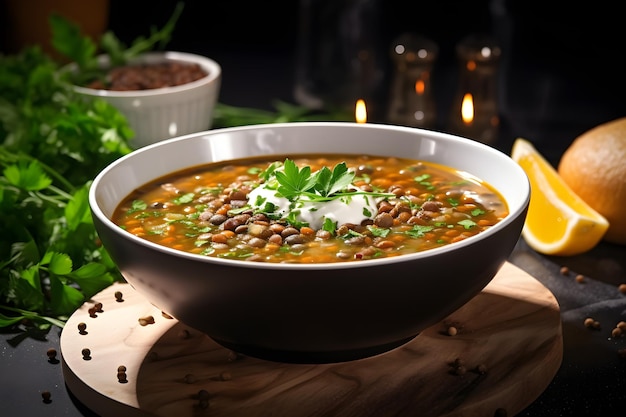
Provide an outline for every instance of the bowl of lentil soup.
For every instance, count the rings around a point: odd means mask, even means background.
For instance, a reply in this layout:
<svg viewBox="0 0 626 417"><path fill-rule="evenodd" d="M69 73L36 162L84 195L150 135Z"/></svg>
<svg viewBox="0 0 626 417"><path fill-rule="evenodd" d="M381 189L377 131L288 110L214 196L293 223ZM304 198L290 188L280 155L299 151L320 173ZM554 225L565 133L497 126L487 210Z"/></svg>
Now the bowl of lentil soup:
<svg viewBox="0 0 626 417"><path fill-rule="evenodd" d="M171 139L141 148L107 166L95 179L90 190L90 207L100 238L127 281L156 306L224 346L243 354L276 361L317 363L350 360L379 354L401 345L462 306L486 286L506 260L520 237L528 206L530 190L525 173L508 156L484 144L448 134L399 126L329 122L305 122L261 125L212 130Z"/></svg>

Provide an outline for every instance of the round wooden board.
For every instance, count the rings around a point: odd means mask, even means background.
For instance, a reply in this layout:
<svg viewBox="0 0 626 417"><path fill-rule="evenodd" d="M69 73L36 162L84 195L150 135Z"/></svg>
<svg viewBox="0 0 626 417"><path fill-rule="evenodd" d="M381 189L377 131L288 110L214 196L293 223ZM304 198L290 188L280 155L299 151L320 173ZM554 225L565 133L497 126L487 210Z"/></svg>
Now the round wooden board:
<svg viewBox="0 0 626 417"><path fill-rule="evenodd" d="M404 345L378 356L347 362L327 364L285 364L237 355L215 343L207 336L164 314L149 303L128 284L115 284L96 295L70 317L61 335L61 348L64 376L69 390L88 407L101 416L287 416L293 417L316 416L490 416L502 408L510 417L521 411L538 397L556 374L562 359L562 336L559 306L551 292L535 279L510 263L506 263L489 285L466 305ZM102 311L91 317L89 311L97 302L102 303ZM154 317L154 324L140 325L139 318ZM118 368L121 364L126 367L125 379L118 379ZM447 331L449 325L458 328L456 336L450 336ZM116 301L116 291L123 293L123 301ZM87 324L84 332L79 332L79 323ZM91 351L87 358L82 354L85 348Z"/></svg>

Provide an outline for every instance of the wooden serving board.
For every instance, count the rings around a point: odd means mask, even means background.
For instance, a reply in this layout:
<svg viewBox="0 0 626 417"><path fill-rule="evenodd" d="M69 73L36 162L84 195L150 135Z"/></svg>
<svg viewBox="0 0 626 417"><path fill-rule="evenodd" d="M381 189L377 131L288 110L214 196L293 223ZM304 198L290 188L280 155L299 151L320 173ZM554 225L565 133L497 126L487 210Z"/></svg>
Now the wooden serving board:
<svg viewBox="0 0 626 417"><path fill-rule="evenodd" d="M472 416L515 415L536 399L551 381L560 366L562 358L562 336L559 306L551 292L535 279L510 263L506 263L490 284L470 302L436 325L429 328L404 345L380 355L355 361L326 364L285 364L237 355L215 343L207 336L163 314L127 284L115 284L98 294L71 316L61 334L61 348L64 376L68 387L77 398L102 417L115 416L287 416L291 417L330 416L360 417L367 416ZM102 303L102 311L91 316L90 311L96 303ZM153 317L155 323L142 325L139 319ZM126 366L125 374L118 378L118 366ZM452 337L447 331L453 325L459 332ZM124 301L117 301L114 294L120 291ZM84 332L79 331L80 323L87 324ZM86 347L91 353L87 356L82 352Z"/></svg>

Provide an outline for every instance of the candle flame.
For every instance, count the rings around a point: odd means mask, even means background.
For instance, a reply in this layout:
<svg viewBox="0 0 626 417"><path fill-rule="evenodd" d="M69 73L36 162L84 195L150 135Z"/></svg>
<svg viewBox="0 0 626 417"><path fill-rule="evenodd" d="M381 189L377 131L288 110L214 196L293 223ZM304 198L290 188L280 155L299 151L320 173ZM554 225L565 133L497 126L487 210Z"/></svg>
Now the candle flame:
<svg viewBox="0 0 626 417"><path fill-rule="evenodd" d="M471 93L466 93L464 96L461 107L461 115L462 119L465 124L471 124L474 118L474 108L473 97Z"/></svg>
<svg viewBox="0 0 626 417"><path fill-rule="evenodd" d="M415 84L415 90L418 95L420 95L424 94L425 86L424 80L418 79Z"/></svg>
<svg viewBox="0 0 626 417"><path fill-rule="evenodd" d="M356 103L355 112L356 122L359 123L366 123L367 119L367 111L365 102L363 99L359 99Z"/></svg>

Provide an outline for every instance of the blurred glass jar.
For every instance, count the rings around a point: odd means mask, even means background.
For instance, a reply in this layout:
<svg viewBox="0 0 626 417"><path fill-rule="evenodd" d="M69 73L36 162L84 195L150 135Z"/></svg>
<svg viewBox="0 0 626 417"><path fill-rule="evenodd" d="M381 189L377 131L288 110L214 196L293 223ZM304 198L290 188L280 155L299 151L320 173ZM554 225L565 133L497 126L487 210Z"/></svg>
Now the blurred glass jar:
<svg viewBox="0 0 626 417"><path fill-rule="evenodd" d="M437 120L436 104L433 95L431 78L433 66L437 58L438 52L438 47L436 43L425 37L412 34L403 34L392 42L390 54L395 67L395 71L391 86L387 117L387 121L392 124L425 128L434 128Z"/></svg>
<svg viewBox="0 0 626 417"><path fill-rule="evenodd" d="M300 0L300 22L297 42L294 99L300 104L311 109L334 109L347 110L354 109L357 99L364 99L368 107L368 113L374 113L379 102L384 79L384 58L380 46L380 23L379 0Z"/></svg>
<svg viewBox="0 0 626 417"><path fill-rule="evenodd" d="M459 42L456 49L459 66L459 83L450 116L449 130L453 133L486 143L491 144L497 140L500 124L497 88L498 84L498 74L501 52L500 46L491 38L487 36L472 35Z"/></svg>

